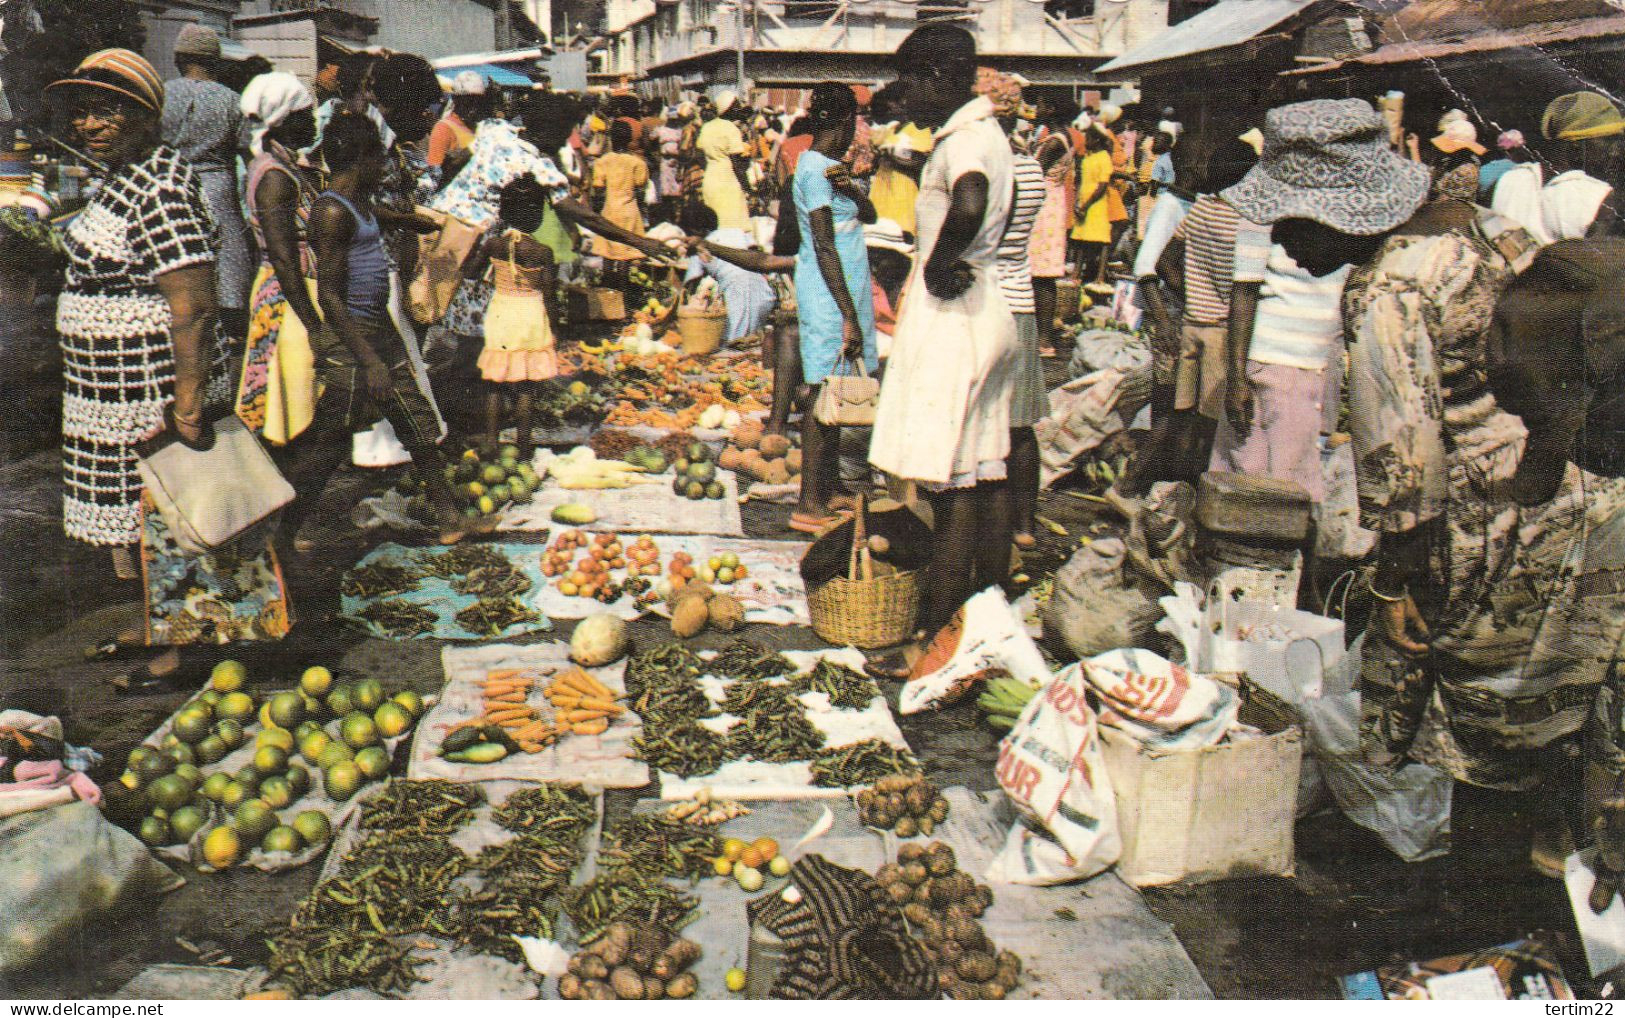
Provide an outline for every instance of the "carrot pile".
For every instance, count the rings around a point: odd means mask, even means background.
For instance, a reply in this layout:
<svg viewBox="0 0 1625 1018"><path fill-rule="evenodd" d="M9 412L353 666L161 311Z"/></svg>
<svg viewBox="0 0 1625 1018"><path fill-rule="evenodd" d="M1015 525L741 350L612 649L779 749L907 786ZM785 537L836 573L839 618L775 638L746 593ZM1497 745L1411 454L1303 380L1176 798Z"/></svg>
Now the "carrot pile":
<svg viewBox="0 0 1625 1018"><path fill-rule="evenodd" d="M498 725L525 753L537 753L564 735L600 735L607 730L610 719L626 710L617 701L618 695L582 669L572 667L555 677L543 690L553 709L553 717L546 718L528 701L536 679L519 668L489 670L482 686L482 714L464 724L473 725Z"/></svg>

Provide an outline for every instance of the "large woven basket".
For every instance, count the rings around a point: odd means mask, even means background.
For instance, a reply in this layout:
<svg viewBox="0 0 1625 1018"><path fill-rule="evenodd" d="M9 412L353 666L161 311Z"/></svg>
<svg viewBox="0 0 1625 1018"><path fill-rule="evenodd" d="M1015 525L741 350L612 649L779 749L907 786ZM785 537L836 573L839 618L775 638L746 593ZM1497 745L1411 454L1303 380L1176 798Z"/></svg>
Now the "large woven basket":
<svg viewBox="0 0 1625 1018"><path fill-rule="evenodd" d="M706 312L694 312L679 308L677 315L677 328L681 337L681 349L687 355L704 355L715 351L720 345L726 330L727 318L725 310Z"/></svg>
<svg viewBox="0 0 1625 1018"><path fill-rule="evenodd" d="M808 601L813 630L825 641L837 645L849 645L864 649L886 648L903 642L913 635L921 596L918 572L909 569L862 581L838 576L809 592Z"/></svg>

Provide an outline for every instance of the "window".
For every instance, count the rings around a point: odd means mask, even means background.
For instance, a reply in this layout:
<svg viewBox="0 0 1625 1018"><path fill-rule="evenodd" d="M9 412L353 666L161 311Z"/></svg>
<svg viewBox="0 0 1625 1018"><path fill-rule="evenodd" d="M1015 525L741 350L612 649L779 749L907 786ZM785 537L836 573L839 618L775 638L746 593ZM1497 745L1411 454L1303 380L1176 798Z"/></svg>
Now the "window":
<svg viewBox="0 0 1625 1018"><path fill-rule="evenodd" d="M1046 12L1058 20L1075 20L1093 17L1096 11L1096 0L1046 0L1045 5Z"/></svg>

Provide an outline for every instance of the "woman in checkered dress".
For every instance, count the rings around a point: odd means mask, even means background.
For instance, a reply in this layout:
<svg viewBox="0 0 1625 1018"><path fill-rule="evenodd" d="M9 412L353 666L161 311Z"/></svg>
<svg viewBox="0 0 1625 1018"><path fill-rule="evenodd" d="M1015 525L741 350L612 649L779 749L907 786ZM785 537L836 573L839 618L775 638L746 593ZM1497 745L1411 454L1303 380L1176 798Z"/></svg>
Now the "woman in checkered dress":
<svg viewBox="0 0 1625 1018"><path fill-rule="evenodd" d="M124 578L136 578L128 558L130 546L143 545L147 616L144 633L121 634L120 642L166 645L281 636L288 625L286 600L270 548L242 545L191 560L180 556L149 504L145 512L136 448L144 440L171 429L187 444L201 443L207 431L204 406L223 403L231 393L221 345L214 331L215 234L195 168L178 150L157 141L164 87L149 63L127 50L106 50L85 59L70 78L52 84L85 150L108 167L107 179L66 231L67 266L56 319L64 361L63 445L65 530L71 538L115 549L115 563ZM174 672L179 656L169 653L140 672L144 681Z"/></svg>

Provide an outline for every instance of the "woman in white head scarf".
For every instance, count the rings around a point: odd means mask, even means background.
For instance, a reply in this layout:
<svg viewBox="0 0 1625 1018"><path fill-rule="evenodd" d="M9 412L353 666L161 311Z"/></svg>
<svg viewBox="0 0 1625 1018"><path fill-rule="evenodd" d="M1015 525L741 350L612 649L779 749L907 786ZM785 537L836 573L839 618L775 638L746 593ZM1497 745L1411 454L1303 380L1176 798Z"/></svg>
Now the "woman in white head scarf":
<svg viewBox="0 0 1625 1018"><path fill-rule="evenodd" d="M253 78L243 93L241 109L252 128L251 149L256 156L248 168L245 190L250 225L262 254L252 293L244 362L235 411L249 428L262 431L275 444L287 443L309 425L314 407L315 388L309 338L323 327L306 281L314 275L305 239L305 224L312 203L320 188L313 176L299 166L297 152L315 141L314 97L293 74L274 72Z"/></svg>

